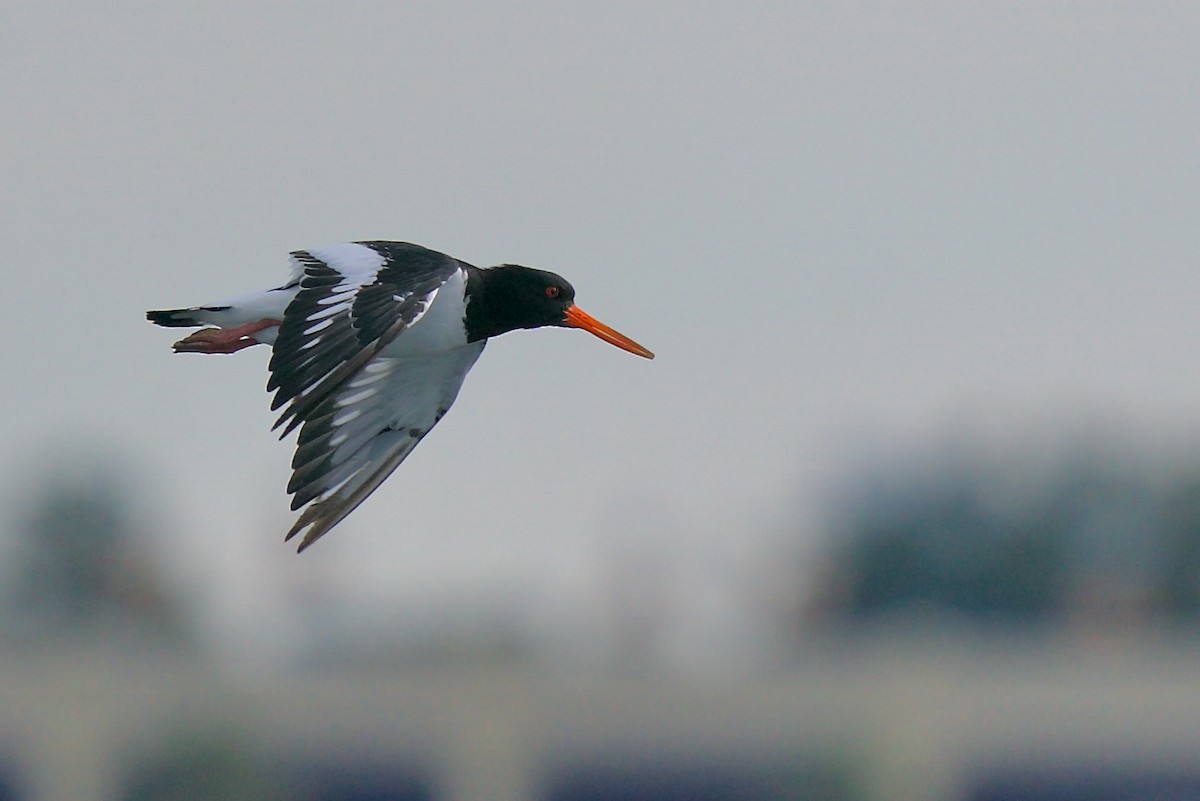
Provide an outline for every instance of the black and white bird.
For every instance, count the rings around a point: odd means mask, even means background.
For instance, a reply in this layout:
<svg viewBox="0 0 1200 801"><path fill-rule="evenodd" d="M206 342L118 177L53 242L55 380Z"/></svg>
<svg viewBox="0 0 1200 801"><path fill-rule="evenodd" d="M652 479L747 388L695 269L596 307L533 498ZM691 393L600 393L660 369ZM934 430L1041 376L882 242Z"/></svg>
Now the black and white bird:
<svg viewBox="0 0 1200 801"><path fill-rule="evenodd" d="M300 428L288 489L293 511L306 507L284 539L304 533L299 548L301 552L347 516L393 472L452 405L464 379L491 337L518 329L552 326L581 328L629 352L652 360L652 352L578 309L571 284L554 273L511 264L482 269L421 246L403 242L363 241L292 252L290 278L279 287L197 307L147 312L147 320L168 327L207 326L174 344L178 353L232 353L257 344L272 345L267 391L273 391L272 410L284 409L274 426L283 429L281 437Z"/></svg>

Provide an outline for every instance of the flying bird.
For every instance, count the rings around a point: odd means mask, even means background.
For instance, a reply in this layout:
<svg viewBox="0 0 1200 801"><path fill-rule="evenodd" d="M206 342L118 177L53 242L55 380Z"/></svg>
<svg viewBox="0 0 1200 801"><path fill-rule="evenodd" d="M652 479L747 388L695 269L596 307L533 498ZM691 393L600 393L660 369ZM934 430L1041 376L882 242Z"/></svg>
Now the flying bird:
<svg viewBox="0 0 1200 801"><path fill-rule="evenodd" d="M288 281L281 286L202 306L147 312L147 320L164 327L204 327L173 344L176 353L230 354L261 343L272 346L267 390L274 393L271 410L283 409L273 429L282 429L281 438L300 428L288 488L293 512L304 508L284 541L304 532L298 551L303 551L360 505L400 464L451 407L466 376L490 338L513 330L552 326L580 328L630 353L652 360L655 354L582 311L574 302L574 288L557 274L509 263L482 269L416 244L387 241L361 241L292 252Z"/></svg>

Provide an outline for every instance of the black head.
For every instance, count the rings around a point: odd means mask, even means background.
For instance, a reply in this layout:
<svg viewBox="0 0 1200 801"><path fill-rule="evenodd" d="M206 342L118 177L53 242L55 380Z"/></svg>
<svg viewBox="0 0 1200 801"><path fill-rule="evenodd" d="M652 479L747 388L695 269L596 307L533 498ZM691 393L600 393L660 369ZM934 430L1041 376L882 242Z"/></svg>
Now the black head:
<svg viewBox="0 0 1200 801"><path fill-rule="evenodd" d="M467 309L468 329L479 338L493 336L520 328L533 328L566 324L566 311L574 302L574 289L567 281L553 273L517 265L505 264L478 272L478 289L469 286L470 299Z"/></svg>
<svg viewBox="0 0 1200 801"><path fill-rule="evenodd" d="M625 350L647 358L654 358L651 352L586 314L574 304L575 292L571 284L555 273L512 264L507 264L469 273L467 291L469 298L466 315L466 326L470 342L523 328L528 329L550 326L560 326L581 328Z"/></svg>

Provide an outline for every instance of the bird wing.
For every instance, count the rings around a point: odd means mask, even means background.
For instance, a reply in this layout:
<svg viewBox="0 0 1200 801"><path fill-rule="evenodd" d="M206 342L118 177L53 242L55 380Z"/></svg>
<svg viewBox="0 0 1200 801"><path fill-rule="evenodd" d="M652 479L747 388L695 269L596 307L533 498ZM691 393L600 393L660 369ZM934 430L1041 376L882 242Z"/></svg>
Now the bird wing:
<svg viewBox="0 0 1200 801"><path fill-rule="evenodd" d="M465 377L485 345L482 340L442 354L404 357L377 356L368 361L344 386L317 405L301 427L288 492L293 495L291 506L294 511L310 503L284 539L288 540L307 529L299 547L301 551L332 528L371 494L401 463L450 408Z"/></svg>
<svg viewBox="0 0 1200 801"><path fill-rule="evenodd" d="M299 291L288 305L273 347L267 391L274 391L272 410L288 405L273 427L285 426L281 438L303 422L319 404L343 386L363 365L423 316L446 281L458 271L459 263L446 255L407 243L361 242L291 253L291 257L303 270Z"/></svg>
<svg viewBox="0 0 1200 801"><path fill-rule="evenodd" d="M286 310L273 348L268 391L274 391L272 410L287 405L274 427L284 426L283 436L301 427L289 489L294 510L312 501L286 538L308 528L301 551L359 505L400 463L449 408L468 370L482 350L482 342L439 353L392 358L380 352L422 318L446 282L456 273L460 264L446 255L404 243L363 242L292 253L302 272L299 291Z"/></svg>

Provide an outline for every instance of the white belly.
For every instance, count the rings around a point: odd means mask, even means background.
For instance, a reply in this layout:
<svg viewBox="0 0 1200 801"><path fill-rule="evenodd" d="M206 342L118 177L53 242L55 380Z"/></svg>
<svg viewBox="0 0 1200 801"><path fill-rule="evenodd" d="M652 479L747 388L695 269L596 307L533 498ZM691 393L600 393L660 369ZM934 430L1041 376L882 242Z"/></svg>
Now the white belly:
<svg viewBox="0 0 1200 801"><path fill-rule="evenodd" d="M463 317L463 301L465 289L465 276L457 271L437 292L432 302L421 317L383 350L382 355L401 358L447 352L466 345L465 323Z"/></svg>

